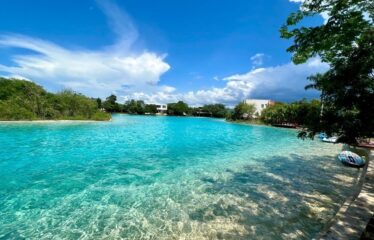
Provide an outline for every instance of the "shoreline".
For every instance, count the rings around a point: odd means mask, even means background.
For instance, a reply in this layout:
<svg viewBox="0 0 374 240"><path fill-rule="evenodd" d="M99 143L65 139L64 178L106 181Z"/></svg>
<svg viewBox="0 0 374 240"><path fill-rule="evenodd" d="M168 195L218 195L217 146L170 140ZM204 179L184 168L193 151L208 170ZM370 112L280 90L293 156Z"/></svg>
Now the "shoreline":
<svg viewBox="0 0 374 240"><path fill-rule="evenodd" d="M367 163L359 177L357 188L353 190L352 196L348 197L338 210L333 218L327 223L322 231L313 239L322 240L345 239L359 239L365 231L366 227L374 212L374 197L371 191L374 185L374 167L372 162L374 158L374 151L366 148L357 148L366 152Z"/></svg>
<svg viewBox="0 0 374 240"><path fill-rule="evenodd" d="M277 127L275 126L262 123L254 123L243 121L232 121L224 119L223 121L227 123L240 125L245 126L249 126L264 127L277 129L281 130L296 131L300 130L300 128L289 128Z"/></svg>
<svg viewBox="0 0 374 240"><path fill-rule="evenodd" d="M11 124L32 123L87 123L106 122L110 122L113 120L111 119L109 120L4 120L0 120L0 124Z"/></svg>

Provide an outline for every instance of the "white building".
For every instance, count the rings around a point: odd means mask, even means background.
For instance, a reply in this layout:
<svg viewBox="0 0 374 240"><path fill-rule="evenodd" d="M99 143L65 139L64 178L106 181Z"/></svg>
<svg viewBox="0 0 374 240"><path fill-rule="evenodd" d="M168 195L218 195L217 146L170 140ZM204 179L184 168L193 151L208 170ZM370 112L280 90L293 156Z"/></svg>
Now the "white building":
<svg viewBox="0 0 374 240"><path fill-rule="evenodd" d="M157 108L157 113L160 114L166 114L167 112L167 105L165 104L156 104Z"/></svg>
<svg viewBox="0 0 374 240"><path fill-rule="evenodd" d="M247 104L249 104L254 105L256 110L255 111L255 116L260 116L263 110L266 109L269 105L273 105L275 103L271 100L267 99L248 99L243 101Z"/></svg>

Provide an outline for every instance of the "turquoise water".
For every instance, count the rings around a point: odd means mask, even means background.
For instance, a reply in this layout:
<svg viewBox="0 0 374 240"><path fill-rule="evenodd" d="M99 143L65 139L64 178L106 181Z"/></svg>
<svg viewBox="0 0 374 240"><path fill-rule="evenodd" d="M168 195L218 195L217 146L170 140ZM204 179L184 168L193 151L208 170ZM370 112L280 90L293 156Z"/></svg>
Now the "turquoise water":
<svg viewBox="0 0 374 240"><path fill-rule="evenodd" d="M0 123L0 239L294 239L309 239L316 235L332 217L356 184L358 170L345 167L334 158L342 146L296 139L296 131L260 126L249 126L227 123L220 120L201 118L155 117L115 115L112 122L72 123Z"/></svg>

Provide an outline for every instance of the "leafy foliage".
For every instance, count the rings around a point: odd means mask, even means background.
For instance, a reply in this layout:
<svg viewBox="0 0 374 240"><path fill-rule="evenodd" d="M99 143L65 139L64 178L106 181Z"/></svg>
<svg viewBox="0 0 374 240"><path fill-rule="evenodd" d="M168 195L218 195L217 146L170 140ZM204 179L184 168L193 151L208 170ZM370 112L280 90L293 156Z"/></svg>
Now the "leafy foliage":
<svg viewBox="0 0 374 240"><path fill-rule="evenodd" d="M152 114L156 114L157 112L157 105L153 104L146 104L145 107L145 113Z"/></svg>
<svg viewBox="0 0 374 240"><path fill-rule="evenodd" d="M144 101L138 100L131 100L127 102L126 101L125 108L127 112L127 113L134 114L139 114L141 115L145 113L145 105Z"/></svg>
<svg viewBox="0 0 374 240"><path fill-rule="evenodd" d="M70 90L65 90L56 94L49 93L40 86L32 82L23 80L0 78L0 120L23 120L46 119L54 119L97 120L106 120L110 119L110 114L101 112L98 108L97 101L86 97Z"/></svg>
<svg viewBox="0 0 374 240"><path fill-rule="evenodd" d="M116 96L112 94L113 95L108 96L105 101L104 101L102 105L105 110L105 111L110 112L119 112L121 111L120 106L116 101L117 101L117 97Z"/></svg>
<svg viewBox="0 0 374 240"><path fill-rule="evenodd" d="M300 133L300 137L312 137L318 132L322 131L330 135L339 135L338 141L348 143L355 143L361 138L367 138L374 137L374 31L374 2L367 0L310 0L304 2L301 10L290 15L286 23L281 29L281 37L288 39L293 39L294 43L287 50L293 53L293 61L298 64L306 62L309 58L317 56L330 65L330 69L326 72L317 74L308 78L313 82L306 88L313 88L321 91L321 98L323 106L320 122L314 121L306 125L306 130ZM329 16L327 21L321 26L306 27L300 26L302 19L322 13Z"/></svg>
<svg viewBox="0 0 374 240"><path fill-rule="evenodd" d="M246 102L241 102L235 106L233 111L232 113L228 118L232 120L248 119L252 119L256 110L254 105L245 103Z"/></svg>
<svg viewBox="0 0 374 240"><path fill-rule="evenodd" d="M192 109L192 115L197 116L203 116L219 118L223 118L227 116L228 112L228 111L225 106L226 105L220 104L208 104L201 107L196 108Z"/></svg>
<svg viewBox="0 0 374 240"><path fill-rule="evenodd" d="M117 103L117 98L115 95L111 95L105 99L107 100L102 104L106 112L119 113L137 114L142 115L147 114L151 114L153 115L157 113L157 105L153 104L145 104L144 101L131 99L132 100L127 101L123 104Z"/></svg>
<svg viewBox="0 0 374 240"><path fill-rule="evenodd" d="M171 103L167 104L168 109L167 112L169 115L182 116L186 115L190 112L190 108L189 108L188 104L187 104L182 101L178 101L177 103Z"/></svg>
<svg viewBox="0 0 374 240"><path fill-rule="evenodd" d="M276 103L267 107L262 113L261 118L264 123L275 125L282 124L292 124L296 126L302 126L314 124L319 122L320 110L321 103L317 100L308 101L303 100L288 104L286 103Z"/></svg>

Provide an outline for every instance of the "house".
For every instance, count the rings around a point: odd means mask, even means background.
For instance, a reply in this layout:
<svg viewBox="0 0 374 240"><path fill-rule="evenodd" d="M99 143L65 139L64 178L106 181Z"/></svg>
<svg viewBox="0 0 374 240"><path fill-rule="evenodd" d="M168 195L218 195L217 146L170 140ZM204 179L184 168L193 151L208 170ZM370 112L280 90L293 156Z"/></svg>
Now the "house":
<svg viewBox="0 0 374 240"><path fill-rule="evenodd" d="M273 105L274 103L274 101L267 99L247 99L243 101L245 102L243 103L254 105L255 109L256 109L254 115L257 116L261 116L262 111L268 107L269 105Z"/></svg>
<svg viewBox="0 0 374 240"><path fill-rule="evenodd" d="M157 114L163 114L161 115L167 114L167 105L165 104L156 104L157 110Z"/></svg>

